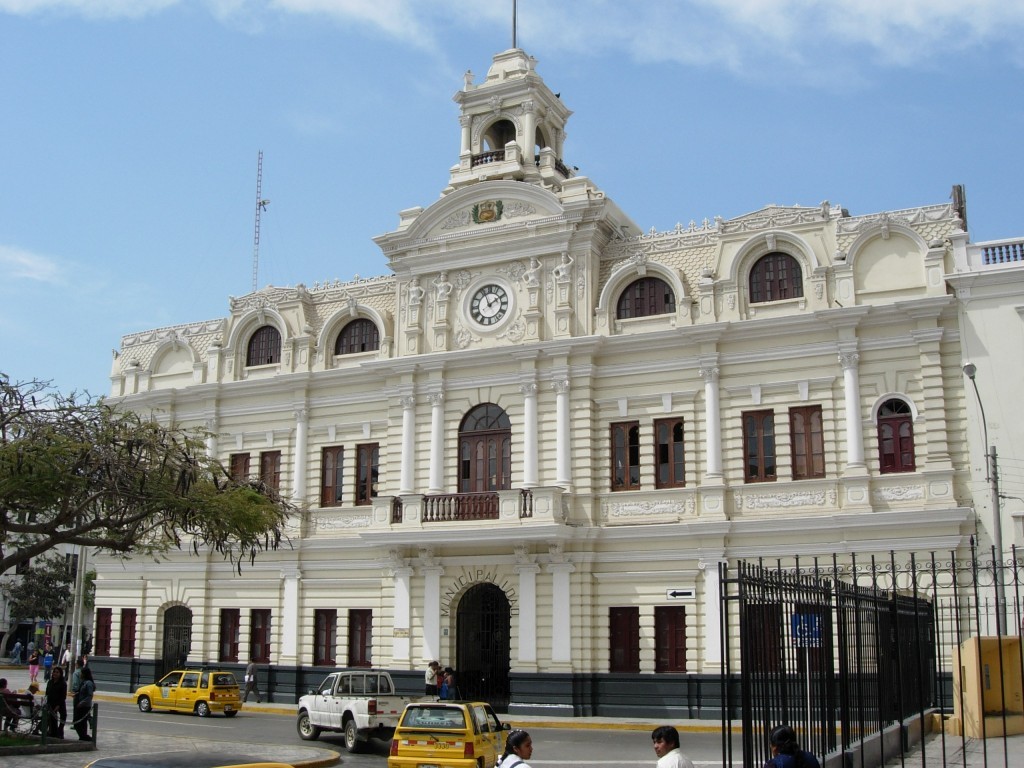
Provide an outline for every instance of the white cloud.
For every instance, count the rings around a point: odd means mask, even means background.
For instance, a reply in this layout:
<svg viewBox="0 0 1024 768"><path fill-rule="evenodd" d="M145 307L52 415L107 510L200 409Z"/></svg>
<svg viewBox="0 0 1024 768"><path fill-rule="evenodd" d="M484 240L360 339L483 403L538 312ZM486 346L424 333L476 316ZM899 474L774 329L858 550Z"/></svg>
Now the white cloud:
<svg viewBox="0 0 1024 768"><path fill-rule="evenodd" d="M63 270L55 259L19 248L0 244L0 270L8 280L32 280L44 283L57 284L63 283Z"/></svg>
<svg viewBox="0 0 1024 768"><path fill-rule="evenodd" d="M952 51L983 50L1021 65L1016 43L1024 29L1024 3L1001 0L975 0L967 6L960 0L861 0L842 4L829 0L551 0L534 0L519 4L520 43L527 49L568 50L587 55L627 54L644 61L675 61L685 65L718 66L745 72L761 70L767 62L814 67L830 67L866 59L882 66L909 66L941 60ZM213 17L245 26L269 13L320 17L344 24L355 24L381 35L425 49L435 49L437 39L453 29L492 30L502 24L511 32L511 3L480 4L479 0L0 0L0 12L27 15L49 11L95 18L146 16L189 1L207 8Z"/></svg>

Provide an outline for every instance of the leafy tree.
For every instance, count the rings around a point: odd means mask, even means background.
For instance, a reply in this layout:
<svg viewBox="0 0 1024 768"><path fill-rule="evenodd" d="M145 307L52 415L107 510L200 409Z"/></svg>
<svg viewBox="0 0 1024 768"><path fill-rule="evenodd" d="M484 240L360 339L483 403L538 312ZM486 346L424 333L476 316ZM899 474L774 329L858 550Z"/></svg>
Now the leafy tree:
<svg viewBox="0 0 1024 768"><path fill-rule="evenodd" d="M6 636L10 639L12 630L23 620L50 619L63 615L71 598L74 575L70 570L66 561L58 555L52 554L37 559L19 575L0 584L0 591L8 603L10 623Z"/></svg>
<svg viewBox="0 0 1024 768"><path fill-rule="evenodd" d="M233 481L221 464L205 454L205 434L159 423L101 400L61 394L40 381L14 383L0 372L0 573L63 544L76 544L126 556L136 554L157 556L174 548L190 547L195 554L212 548L240 570L243 558L252 562L258 553L279 548L292 507L259 481Z"/></svg>

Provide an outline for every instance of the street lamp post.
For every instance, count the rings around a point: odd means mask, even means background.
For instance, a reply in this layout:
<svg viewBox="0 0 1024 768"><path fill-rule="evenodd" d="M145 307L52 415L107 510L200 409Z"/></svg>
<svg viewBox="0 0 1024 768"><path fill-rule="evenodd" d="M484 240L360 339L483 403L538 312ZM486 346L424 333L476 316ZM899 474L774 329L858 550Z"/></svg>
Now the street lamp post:
<svg viewBox="0 0 1024 768"><path fill-rule="evenodd" d="M1006 604L1003 577L1003 554L1001 520L1001 507L996 446L990 444L983 402L975 379L977 368L973 363L968 363L963 366L963 372L971 381L979 408L983 430L986 462L986 482L990 485L992 515L993 519L991 534L997 562L993 563L997 605L996 614L997 634L1002 635L1006 626L1005 617Z"/></svg>

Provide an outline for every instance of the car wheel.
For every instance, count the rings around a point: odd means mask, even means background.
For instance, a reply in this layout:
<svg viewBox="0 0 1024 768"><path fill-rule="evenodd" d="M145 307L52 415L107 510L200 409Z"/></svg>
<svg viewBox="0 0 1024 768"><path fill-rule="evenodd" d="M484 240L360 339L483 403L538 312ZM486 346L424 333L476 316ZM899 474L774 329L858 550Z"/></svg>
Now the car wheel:
<svg viewBox="0 0 1024 768"><path fill-rule="evenodd" d="M356 753L360 751L362 747L362 743L359 738L358 729L354 719L350 719L345 723L344 734L344 740L346 749L350 753Z"/></svg>
<svg viewBox="0 0 1024 768"><path fill-rule="evenodd" d="M147 713L152 712L152 704L150 698L147 696L140 696L137 702L138 707L141 712Z"/></svg>
<svg viewBox="0 0 1024 768"><path fill-rule="evenodd" d="M196 704L195 709L195 713L200 717L207 717L212 713L208 704L206 701L201 701Z"/></svg>
<svg viewBox="0 0 1024 768"><path fill-rule="evenodd" d="M303 740L316 740L319 736L321 732L320 728L312 724L310 720L307 712L304 711L299 714L296 726L298 733Z"/></svg>
<svg viewBox="0 0 1024 768"><path fill-rule="evenodd" d="M231 711L225 711L224 714L227 717L234 717L237 713L236 709Z"/></svg>

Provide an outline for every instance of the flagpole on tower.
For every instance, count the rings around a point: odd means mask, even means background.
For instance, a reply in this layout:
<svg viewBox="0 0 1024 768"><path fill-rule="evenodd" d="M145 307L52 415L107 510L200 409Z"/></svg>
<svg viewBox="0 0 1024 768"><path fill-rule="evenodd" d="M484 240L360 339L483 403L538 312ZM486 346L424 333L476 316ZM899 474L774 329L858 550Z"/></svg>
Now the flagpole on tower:
<svg viewBox="0 0 1024 768"><path fill-rule="evenodd" d="M512 48L517 49L517 0L513 0L512 7L513 5L512 34Z"/></svg>

